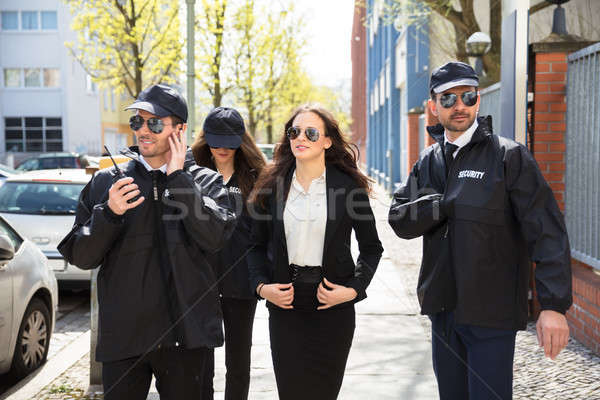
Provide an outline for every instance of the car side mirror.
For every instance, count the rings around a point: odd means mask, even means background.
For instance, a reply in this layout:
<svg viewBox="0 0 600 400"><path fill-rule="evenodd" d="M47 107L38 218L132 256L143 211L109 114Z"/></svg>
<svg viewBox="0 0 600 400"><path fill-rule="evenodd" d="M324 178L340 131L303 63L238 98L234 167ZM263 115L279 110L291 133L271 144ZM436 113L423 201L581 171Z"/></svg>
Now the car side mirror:
<svg viewBox="0 0 600 400"><path fill-rule="evenodd" d="M8 236L4 235L0 235L0 263L4 263L9 261L13 259L15 251L14 246L12 242Z"/></svg>

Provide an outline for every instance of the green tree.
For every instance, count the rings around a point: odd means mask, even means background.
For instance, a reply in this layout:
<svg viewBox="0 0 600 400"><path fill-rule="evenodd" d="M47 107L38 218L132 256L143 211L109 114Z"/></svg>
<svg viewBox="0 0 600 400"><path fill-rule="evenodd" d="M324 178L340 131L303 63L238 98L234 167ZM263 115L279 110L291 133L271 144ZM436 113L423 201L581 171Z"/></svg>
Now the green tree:
<svg viewBox="0 0 600 400"><path fill-rule="evenodd" d="M227 32L226 25L226 19L228 4L228 0L202 0L202 10L196 23L196 29L199 33L200 40L197 41L197 51L198 67L196 74L200 82L202 87L210 96L213 107L217 107L221 105L224 96L232 87L227 81L228 75L226 70L227 59L225 51L226 37Z"/></svg>
<svg viewBox="0 0 600 400"><path fill-rule="evenodd" d="M268 142L273 142L273 128L278 110L286 107L286 93L295 88L300 82L293 76L299 64L299 57L305 44L302 33L300 29L302 18L295 13L291 2L285 9L263 8L258 9L254 0L246 0L235 15L235 25L237 46L234 57L234 63L237 100L247 109L248 131L255 136L260 125L265 128Z"/></svg>
<svg viewBox="0 0 600 400"><path fill-rule="evenodd" d="M182 58L183 42L181 38L178 0L67 0L73 18L71 27L77 34L77 42L66 43L70 51L96 83L104 87L109 86L119 93L126 92L134 98L148 85L161 82L175 82L180 73L179 63Z"/></svg>
<svg viewBox="0 0 600 400"><path fill-rule="evenodd" d="M415 24L419 25L428 20L432 11L450 23L454 31L454 52L453 57L460 61L469 62L466 47L466 41L470 35L481 30L480 25L475 16L474 7L475 0L376 0L374 8L379 8L375 14L381 11L385 19L400 26ZM490 13L489 14L491 46L490 50L482 59L488 83L500 81L501 47L502 0L488 0ZM542 1L530 8L530 15L551 5L546 1Z"/></svg>

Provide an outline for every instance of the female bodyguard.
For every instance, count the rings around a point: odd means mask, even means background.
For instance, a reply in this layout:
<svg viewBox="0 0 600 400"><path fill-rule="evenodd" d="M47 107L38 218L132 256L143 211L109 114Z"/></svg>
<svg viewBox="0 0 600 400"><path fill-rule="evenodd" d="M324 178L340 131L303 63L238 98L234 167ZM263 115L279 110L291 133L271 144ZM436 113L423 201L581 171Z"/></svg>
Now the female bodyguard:
<svg viewBox="0 0 600 400"><path fill-rule="evenodd" d="M217 277L225 330L225 350L226 376L225 399L239 400L248 398L250 375L250 356L253 322L257 301L249 285L248 270L246 259L249 246L250 221L245 204L256 179L265 165L264 158L251 137L246 131L242 117L234 108L218 107L210 112L204 122L203 131L191 148L198 165L215 169L222 175L231 198L236 200L236 215L241 215L233 234L221 251L206 256ZM209 399L213 398L214 359L205 370L205 397Z"/></svg>
<svg viewBox="0 0 600 400"><path fill-rule="evenodd" d="M318 106L304 105L296 110L285 126L285 133L275 151L274 163L263 171L250 198L253 216L252 233L252 248L249 254L250 281L258 296L267 300L272 357L279 395L282 400L307 399L331 400L337 398L341 385L355 327L354 303L367 297L365 291L373 276L383 250L379 240L368 196L370 190L369 179L358 170L355 154L342 134L334 117L326 110ZM350 235L354 228L360 252L355 265L350 250Z"/></svg>

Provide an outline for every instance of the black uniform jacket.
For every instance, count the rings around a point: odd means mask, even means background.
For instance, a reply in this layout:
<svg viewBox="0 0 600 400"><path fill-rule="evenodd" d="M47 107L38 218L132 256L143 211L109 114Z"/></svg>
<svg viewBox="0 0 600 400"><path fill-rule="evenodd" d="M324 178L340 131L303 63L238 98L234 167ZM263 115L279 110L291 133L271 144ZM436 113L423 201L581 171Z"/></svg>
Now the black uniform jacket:
<svg viewBox="0 0 600 400"><path fill-rule="evenodd" d="M225 244L222 249L215 253L207 254L207 258L217 277L218 283L219 291L223 297L241 299L256 299L254 291L250 289L247 256L251 245L250 240L251 219L245 206L243 197L238 184L238 178L235 172L225 186L229 191L232 202L235 201L235 212L239 217L236 227L230 238Z"/></svg>
<svg viewBox="0 0 600 400"><path fill-rule="evenodd" d="M441 124L427 129L437 143L422 152L405 184L395 192L389 215L389 223L399 237L410 239L423 235L423 256L417 291L422 314L432 314L445 310L454 310L457 323L468 324L503 329L525 329L527 318L528 285L530 277L530 259L537 263L535 281L541 308L565 313L572 303L570 249L563 216L558 207L552 192L527 148L513 141L493 134L491 127L491 117L480 117L478 127L469 143L458 151L446 179L443 151L444 130Z"/></svg>
<svg viewBox="0 0 600 400"><path fill-rule="evenodd" d="M61 242L58 249L67 261L85 270L100 266L98 274L99 332L96 356L98 361L113 361L141 355L161 345L172 345L178 342L189 348L221 346L223 342L222 322L215 277L205 258L206 253L220 248L235 227L235 215L232 210L228 193L223 186L222 177L213 170L196 166L191 150L187 152L184 169L167 175L159 171L148 171L139 160L137 146L124 154L133 159L121 167L126 175L133 178L145 199L138 207L129 210L122 216L115 215L107 205L108 192L115 178L115 167L97 172L81 193L73 229Z"/></svg>
<svg viewBox="0 0 600 400"><path fill-rule="evenodd" d="M347 306L366 298L366 290L377 268L383 249L377 233L375 221L366 191L358 187L351 177L332 165L327 165L326 173L327 219L322 262L323 274L330 282L354 288L358 295L353 301L334 306L339 308ZM277 196L275 190L264 210L254 209L251 239L253 246L248 256L251 288L255 289L259 283L291 283L283 216L285 207L283 195ZM351 232L354 229L359 249L359 254L356 264L353 260L350 249ZM286 194L290 186L294 168L287 174L283 187ZM268 306L277 307L269 302Z"/></svg>

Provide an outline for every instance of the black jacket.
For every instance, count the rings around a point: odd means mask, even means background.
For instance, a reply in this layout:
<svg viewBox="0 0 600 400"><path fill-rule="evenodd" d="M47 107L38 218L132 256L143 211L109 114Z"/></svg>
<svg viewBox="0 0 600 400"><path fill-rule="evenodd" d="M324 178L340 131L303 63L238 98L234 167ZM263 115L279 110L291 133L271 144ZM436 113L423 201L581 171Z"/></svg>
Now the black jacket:
<svg viewBox="0 0 600 400"><path fill-rule="evenodd" d="M235 201L235 212L239 217L236 227L230 238L225 244L222 249L215 253L207 254L207 259L212 267L218 279L218 283L219 291L223 297L242 299L256 299L254 292L250 289L247 259L250 246L250 239L251 219L245 206L243 197L238 184L237 176L235 172L225 186L229 191L232 202Z"/></svg>
<svg viewBox="0 0 600 400"><path fill-rule="evenodd" d="M220 248L235 226L235 216L231 209L228 193L224 188L221 175L195 164L191 150L187 153L184 169L172 173L168 176L159 171L148 171L140 161L136 146L124 154L133 159L121 167L126 175L133 178L145 199L140 205L121 216L114 214L107 205L108 191L115 179L115 167L97 172L81 193L74 227L57 248L68 262L86 270L100 266L98 274L99 332L96 356L98 361L113 361L141 355L159 345L170 345L178 342L189 348L221 346L223 342L222 321L214 275L205 258L206 253ZM174 322L181 319L175 327Z"/></svg>
<svg viewBox="0 0 600 400"><path fill-rule="evenodd" d="M428 127L429 133L438 142L422 152L406 183L395 192L388 221L398 236L409 239L423 235L423 256L417 291L423 314L433 314L440 311L454 309L456 322L502 329L524 329L526 325L530 259L537 263L535 278L541 308L565 313L572 303L570 256L570 249L563 217L552 192L527 148L511 140L492 134L491 118L480 117L478 127L469 143L458 152L446 179L443 151L444 131L443 126Z"/></svg>
<svg viewBox="0 0 600 400"><path fill-rule="evenodd" d="M323 274L330 282L354 288L358 295L353 301L337 305L338 309L347 306L366 298L366 290L377 268L383 249L377 233L375 221L366 191L358 187L352 178L334 166L326 166L327 219L322 262ZM285 199L273 192L265 210L254 210L251 239L253 246L248 256L251 289L255 289L259 283L287 283L291 282L283 217L285 206ZM354 263L350 249L351 231L354 229L359 248L358 261ZM287 175L283 186L287 192L291 184L294 167ZM272 261L269 256L272 252ZM267 303L273 307L277 306Z"/></svg>

